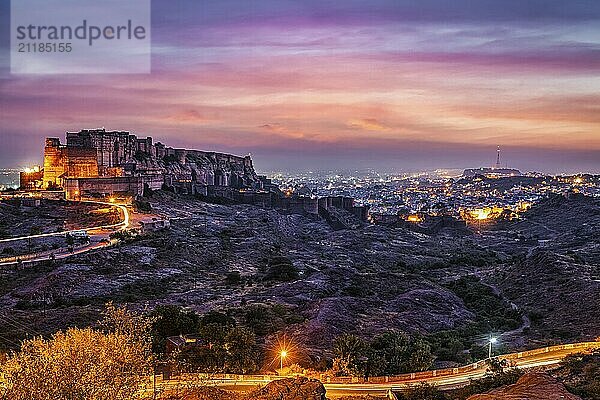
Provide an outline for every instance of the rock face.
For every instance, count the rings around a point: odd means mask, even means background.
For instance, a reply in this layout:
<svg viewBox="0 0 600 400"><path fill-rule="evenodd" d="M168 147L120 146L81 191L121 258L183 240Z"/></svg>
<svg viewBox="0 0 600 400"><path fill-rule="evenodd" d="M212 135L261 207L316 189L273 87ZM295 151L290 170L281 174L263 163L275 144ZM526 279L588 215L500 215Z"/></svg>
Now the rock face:
<svg viewBox="0 0 600 400"><path fill-rule="evenodd" d="M259 179L253 167L250 156L242 157L227 154L194 150L177 150L177 156L158 158L152 155L139 155L127 161L127 167L136 173L144 173L151 174L158 171L176 181L187 181L202 185L228 186L238 188L257 188Z"/></svg>
<svg viewBox="0 0 600 400"><path fill-rule="evenodd" d="M303 377L283 379L271 382L267 386L248 396L248 400L326 400L326 391L323 385L320 381Z"/></svg>
<svg viewBox="0 0 600 400"><path fill-rule="evenodd" d="M485 394L471 396L467 400L565 400L581 400L581 398L568 392L565 387L554 378L544 373L529 373L522 376L515 384L496 389Z"/></svg>

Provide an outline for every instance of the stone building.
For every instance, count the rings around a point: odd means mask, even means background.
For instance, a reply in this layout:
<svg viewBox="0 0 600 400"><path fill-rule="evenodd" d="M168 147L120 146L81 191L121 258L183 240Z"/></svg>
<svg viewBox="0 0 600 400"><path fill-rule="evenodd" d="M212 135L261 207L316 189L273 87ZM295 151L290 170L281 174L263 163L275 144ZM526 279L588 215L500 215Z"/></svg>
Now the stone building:
<svg viewBox="0 0 600 400"><path fill-rule="evenodd" d="M66 178L62 179L65 192L65 196L67 200L79 200L82 198L98 197L96 198L106 197L117 194L124 196L130 196L134 198L142 195L144 188L143 178L134 176L126 176L122 177L104 177L86 178L82 177Z"/></svg>
<svg viewBox="0 0 600 400"><path fill-rule="evenodd" d="M47 138L45 143L44 156L43 179L43 188L63 187L63 179L70 177L82 177L87 178L99 176L97 154L95 148L62 145L59 138Z"/></svg>
<svg viewBox="0 0 600 400"><path fill-rule="evenodd" d="M121 192L124 187L129 189L134 197L143 193L144 189L162 189L165 185L180 193L206 193L211 186L226 187L237 189L261 189L261 181L255 173L250 156L243 157L222 153L170 148L159 142L155 143L151 137L140 138L126 131L110 131L100 128L66 133L66 144L62 144L58 138L47 138L44 151L43 188L65 188L69 198L91 194L106 193Z"/></svg>

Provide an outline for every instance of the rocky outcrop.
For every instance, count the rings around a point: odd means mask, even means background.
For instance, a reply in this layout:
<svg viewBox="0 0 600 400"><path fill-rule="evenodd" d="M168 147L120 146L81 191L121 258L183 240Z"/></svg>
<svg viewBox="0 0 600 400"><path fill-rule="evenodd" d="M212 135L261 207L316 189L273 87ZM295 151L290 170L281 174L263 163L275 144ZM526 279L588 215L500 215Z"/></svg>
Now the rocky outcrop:
<svg viewBox="0 0 600 400"><path fill-rule="evenodd" d="M485 394L481 394L470 396L467 400L566 400L581 400L581 398L568 392L563 384L559 383L556 379L544 373L529 373L524 375L514 384L499 388L491 391Z"/></svg>
<svg viewBox="0 0 600 400"><path fill-rule="evenodd" d="M326 400L326 391L323 385L320 381L303 377L290 378L273 381L263 388L249 395L247 400Z"/></svg>
<svg viewBox="0 0 600 400"><path fill-rule="evenodd" d="M138 154L125 163L131 172L145 174L157 174L171 176L173 180L191 182L202 185L230 186L237 188L256 188L259 184L259 179L253 167L250 157L241 157L222 153L206 152L195 150L181 150L182 154L178 157L174 156L166 156L158 158L148 154Z"/></svg>

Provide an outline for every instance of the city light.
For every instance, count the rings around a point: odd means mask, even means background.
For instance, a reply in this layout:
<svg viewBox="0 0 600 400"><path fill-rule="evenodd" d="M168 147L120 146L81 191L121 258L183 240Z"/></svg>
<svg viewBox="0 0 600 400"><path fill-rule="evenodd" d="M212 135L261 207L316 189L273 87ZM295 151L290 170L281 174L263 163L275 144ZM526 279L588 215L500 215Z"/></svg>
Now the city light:
<svg viewBox="0 0 600 400"><path fill-rule="evenodd" d="M269 363L270 366L273 366L278 374L282 376L284 366L291 366L298 362L302 357L302 349L294 341L289 339L284 333L283 335L276 337L274 341L269 345L272 358Z"/></svg>
<svg viewBox="0 0 600 400"><path fill-rule="evenodd" d="M36 167L30 168L28 167L24 168L23 172L25 172L27 174L36 173L40 172L40 167L38 166L34 166Z"/></svg>
<svg viewBox="0 0 600 400"><path fill-rule="evenodd" d="M424 220L418 215L410 215L407 217L407 221L415 223L421 222Z"/></svg>
<svg viewBox="0 0 600 400"><path fill-rule="evenodd" d="M474 219L481 220L485 220L489 218L491 213L492 212L488 209L476 209L472 211L471 210L471 214Z"/></svg>
<svg viewBox="0 0 600 400"><path fill-rule="evenodd" d="M491 337L489 340L488 357L489 358L491 359L492 355L492 345L497 343L498 341L498 339L494 337Z"/></svg>
<svg viewBox="0 0 600 400"><path fill-rule="evenodd" d="M287 357L288 353L287 350L283 349L280 352L280 370L284 369L283 368L283 360Z"/></svg>

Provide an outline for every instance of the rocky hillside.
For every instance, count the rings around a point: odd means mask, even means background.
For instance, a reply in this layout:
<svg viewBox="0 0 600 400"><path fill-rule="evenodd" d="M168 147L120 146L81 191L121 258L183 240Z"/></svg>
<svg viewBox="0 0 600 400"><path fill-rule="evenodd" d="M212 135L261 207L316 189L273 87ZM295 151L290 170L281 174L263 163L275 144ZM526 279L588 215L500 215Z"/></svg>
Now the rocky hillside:
<svg viewBox="0 0 600 400"><path fill-rule="evenodd" d="M600 335L600 270L600 199L576 195L568 197L554 196L532 208L522 220L504 227L502 232L496 232L485 241L498 250L513 249L510 260L502 270L490 276L490 280L497 282L507 296L524 309L531 319L530 339L537 340L545 338L557 341L584 339L593 339Z"/></svg>
<svg viewBox="0 0 600 400"><path fill-rule="evenodd" d="M5 271L0 290L0 305L10 312L19 330L10 325L0 326L5 348L27 334L54 332L71 324L84 325L95 322L104 303L110 300L142 309L170 303L202 313L215 310L228 314L240 324L251 328L266 345L284 330L302 350L296 361L309 357L316 362L324 355L330 355L333 339L343 333L355 333L368 339L389 329L424 335L447 330L431 341L433 350L447 361L465 362L471 343L464 338L483 341L492 332L501 335L503 349L533 347L547 343L587 339L599 335L598 229L597 199L564 199L535 208L523 221L479 234L449 229L419 231L402 226L388 227L368 224L341 229L316 216L286 214L247 205L227 206L211 204L158 191L150 200L155 212L171 217L171 230L131 240L111 249L75 256L66 261L18 271ZM556 231L551 242L531 239L536 233Z"/></svg>
<svg viewBox="0 0 600 400"><path fill-rule="evenodd" d="M168 155L160 160L146 153L138 153L128 163L138 172L145 172L156 173L157 171L181 181L189 181L204 185L234 186L240 188L255 188L258 184L259 180L249 157L241 157L227 154L194 150L179 150L175 156Z"/></svg>
<svg viewBox="0 0 600 400"><path fill-rule="evenodd" d="M480 394L469 397L468 400L521 400L525 399L530 400L581 400L581 398L568 392L564 385L560 383L550 375L543 373L529 373L522 376L516 384L511 385L496 389L484 394Z"/></svg>
<svg viewBox="0 0 600 400"><path fill-rule="evenodd" d="M259 336L267 336L285 329L310 353L320 354L331 349L333 339L342 333L354 333L369 336L391 329L424 333L458 327L475 318L474 311L466 307L462 299L445 286L445 282L470 269L470 259L484 260L488 253L470 242L443 235L429 235L400 228L391 229L370 225L352 230L334 230L325 220L301 215L286 215L252 206L221 206L163 194L152 199L155 211L172 216L170 231L142 238L112 249L78 256L46 268L11 272L0 298L1 304L24 318L35 315L37 330L52 330L65 327L58 321L71 321L84 310L100 310L106 301L127 302L140 308L163 304L175 304L190 307L199 312L217 310L228 313L241 323L251 326ZM463 254L463 258L449 264L445 260L456 254ZM0 332L8 338L19 331Z"/></svg>

